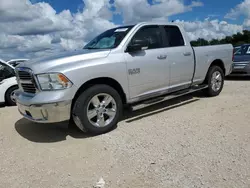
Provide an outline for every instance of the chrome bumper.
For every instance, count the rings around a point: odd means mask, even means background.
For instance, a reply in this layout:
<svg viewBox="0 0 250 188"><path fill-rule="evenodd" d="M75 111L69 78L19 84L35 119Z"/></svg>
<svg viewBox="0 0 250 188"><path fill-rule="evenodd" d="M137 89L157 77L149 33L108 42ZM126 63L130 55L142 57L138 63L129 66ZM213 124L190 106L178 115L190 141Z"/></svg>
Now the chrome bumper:
<svg viewBox="0 0 250 188"><path fill-rule="evenodd" d="M27 119L34 122L43 123L53 123L65 121L70 119L71 103L71 101L63 101L65 102L51 103L50 104L34 105L26 106L21 104L17 102L18 109L21 114L22 115Z"/></svg>

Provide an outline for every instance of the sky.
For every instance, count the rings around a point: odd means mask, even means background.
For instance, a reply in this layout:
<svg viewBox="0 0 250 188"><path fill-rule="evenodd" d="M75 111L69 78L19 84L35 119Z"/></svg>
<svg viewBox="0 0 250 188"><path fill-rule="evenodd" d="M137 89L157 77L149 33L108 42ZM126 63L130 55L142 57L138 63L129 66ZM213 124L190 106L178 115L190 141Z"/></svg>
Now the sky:
<svg viewBox="0 0 250 188"><path fill-rule="evenodd" d="M191 40L194 40L201 37L210 40L215 38L220 39L243 31L243 29L250 29L250 0L229 0L225 1L215 0L0 0L0 59L8 60L14 58L32 58L57 53L62 51L80 49L95 36L106 30L119 25L135 23L143 21L160 21L167 22L173 20L183 26Z"/></svg>

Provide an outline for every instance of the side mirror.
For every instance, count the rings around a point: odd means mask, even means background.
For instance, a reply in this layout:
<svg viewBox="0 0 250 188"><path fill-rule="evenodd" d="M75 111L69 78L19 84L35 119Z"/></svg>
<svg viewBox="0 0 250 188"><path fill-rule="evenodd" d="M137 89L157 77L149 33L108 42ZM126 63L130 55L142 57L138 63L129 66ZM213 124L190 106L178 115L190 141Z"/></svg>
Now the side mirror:
<svg viewBox="0 0 250 188"><path fill-rule="evenodd" d="M147 40L143 40L138 39L134 40L133 40L132 44L131 44L128 46L126 51L128 52L132 52L144 50L148 49L148 47L149 45Z"/></svg>

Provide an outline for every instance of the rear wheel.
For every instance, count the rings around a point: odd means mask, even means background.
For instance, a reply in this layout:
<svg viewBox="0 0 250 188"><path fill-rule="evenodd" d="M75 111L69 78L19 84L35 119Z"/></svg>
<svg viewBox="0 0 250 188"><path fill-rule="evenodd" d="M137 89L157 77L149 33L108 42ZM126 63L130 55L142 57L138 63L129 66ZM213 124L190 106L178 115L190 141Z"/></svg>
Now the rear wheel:
<svg viewBox="0 0 250 188"><path fill-rule="evenodd" d="M96 85L91 87L82 93L77 99L74 105L72 115L74 121L78 128L85 132L96 134L102 134L109 131L114 128L117 124L122 113L122 102L121 98L119 94L116 90L111 87L107 85Z"/></svg>
<svg viewBox="0 0 250 188"><path fill-rule="evenodd" d="M206 95L210 97L216 96L220 94L223 88L224 84L224 80L225 76L223 70L218 66L213 66L211 67L210 67L207 75L206 82L208 85L208 87L206 91Z"/></svg>
<svg viewBox="0 0 250 188"><path fill-rule="evenodd" d="M14 97L14 94L17 89L18 91L18 86L14 86L10 88L6 91L5 98L7 105L11 106L15 106L16 105L16 101Z"/></svg>

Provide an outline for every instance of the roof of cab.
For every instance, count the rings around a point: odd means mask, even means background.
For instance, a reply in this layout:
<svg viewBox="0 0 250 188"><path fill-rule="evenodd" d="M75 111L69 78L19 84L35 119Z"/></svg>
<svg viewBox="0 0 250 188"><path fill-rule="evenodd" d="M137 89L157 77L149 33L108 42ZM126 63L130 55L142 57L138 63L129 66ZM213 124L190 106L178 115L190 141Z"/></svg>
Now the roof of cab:
<svg viewBox="0 0 250 188"><path fill-rule="evenodd" d="M174 25L172 26L180 25L180 24L175 22L171 22L157 21L153 21L149 22L140 22L135 25Z"/></svg>

